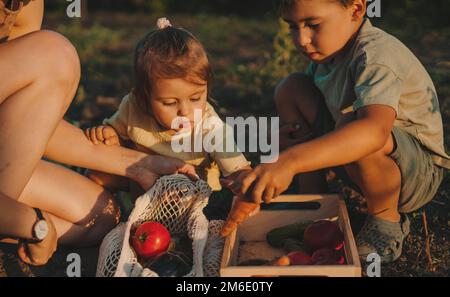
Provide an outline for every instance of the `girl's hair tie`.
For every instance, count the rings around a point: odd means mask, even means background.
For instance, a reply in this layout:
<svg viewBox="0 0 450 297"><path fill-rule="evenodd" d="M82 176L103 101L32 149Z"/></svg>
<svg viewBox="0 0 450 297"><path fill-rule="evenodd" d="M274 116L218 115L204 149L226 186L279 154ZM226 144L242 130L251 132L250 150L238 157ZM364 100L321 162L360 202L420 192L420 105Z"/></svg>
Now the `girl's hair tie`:
<svg viewBox="0 0 450 297"><path fill-rule="evenodd" d="M170 22L166 17L162 17L157 20L157 28L160 29L164 29L168 27L171 27L172 26Z"/></svg>

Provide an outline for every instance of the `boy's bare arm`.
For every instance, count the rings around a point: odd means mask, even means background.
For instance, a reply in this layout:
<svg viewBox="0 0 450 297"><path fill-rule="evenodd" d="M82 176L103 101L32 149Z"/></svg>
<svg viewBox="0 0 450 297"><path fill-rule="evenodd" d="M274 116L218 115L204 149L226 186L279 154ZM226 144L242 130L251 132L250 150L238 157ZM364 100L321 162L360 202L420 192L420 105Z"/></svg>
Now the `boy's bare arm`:
<svg viewBox="0 0 450 297"><path fill-rule="evenodd" d="M253 200L258 203L263 199L267 202L287 189L295 174L314 171L321 169L348 164L361 159L383 148L389 138L396 116L395 110L389 106L379 105L371 105L357 110L356 119L347 123L334 131L316 139L292 147L281 154L277 162L273 163L262 164L255 168L242 182L239 193L243 195L252 186L254 187L251 196Z"/></svg>
<svg viewBox="0 0 450 297"><path fill-rule="evenodd" d="M293 147L287 150L284 157L291 160L294 167L295 172L299 173L312 171L325 168L347 164L353 162L371 154L383 148L387 141L392 130L396 115L395 110L389 106L381 105L371 105L360 109L356 112L356 119L342 126L334 131L314 140Z"/></svg>

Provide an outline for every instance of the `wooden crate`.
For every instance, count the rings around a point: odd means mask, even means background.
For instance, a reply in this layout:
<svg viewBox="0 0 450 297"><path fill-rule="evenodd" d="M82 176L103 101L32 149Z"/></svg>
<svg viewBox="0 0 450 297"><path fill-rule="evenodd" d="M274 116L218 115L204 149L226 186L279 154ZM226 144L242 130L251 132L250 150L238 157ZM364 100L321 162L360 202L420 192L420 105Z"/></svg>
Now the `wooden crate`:
<svg viewBox="0 0 450 297"><path fill-rule="evenodd" d="M361 267L353 234L351 230L348 214L343 198L339 195L333 194L329 195L283 195L275 198L266 210L262 209L258 211L244 222L226 238L221 265L220 275L224 277L271 276L337 276L341 277L356 276L361 276ZM240 247L241 242L265 244L266 233L275 228L301 221L314 221L321 219L332 219L337 220L338 224L344 235L346 265L308 265L286 266L237 266ZM275 249L270 251L263 247L257 249L256 253L264 258L265 254L272 253L269 257L282 252ZM295 206L300 206L295 209L281 209L281 206Z"/></svg>

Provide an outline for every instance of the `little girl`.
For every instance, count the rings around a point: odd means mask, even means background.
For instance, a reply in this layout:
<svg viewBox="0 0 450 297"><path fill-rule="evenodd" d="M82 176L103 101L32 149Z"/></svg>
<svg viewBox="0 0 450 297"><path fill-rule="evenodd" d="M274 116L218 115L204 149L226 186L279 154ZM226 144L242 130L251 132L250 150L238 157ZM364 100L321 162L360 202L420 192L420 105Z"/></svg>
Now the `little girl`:
<svg viewBox="0 0 450 297"><path fill-rule="evenodd" d="M134 60L135 82L133 90L123 98L118 110L112 117L105 120L102 126L94 127L86 130L86 135L94 144L103 143L107 145L126 145L143 152L177 158L195 166L200 178L206 180L213 190L221 190L219 180L220 172L226 177L231 180L248 173L251 169L245 157L234 148L234 152L223 152L215 151L208 153L203 150L199 152L175 152L171 145L172 139L183 127L172 129L172 123L181 117L185 120L185 125L191 126L190 131L199 131L205 135L206 130L198 127L206 119L212 117L218 117L213 108L207 101L212 74L211 67L206 53L200 42L189 32L180 28L174 28L166 18L160 18L157 23L158 29L150 32L139 42L135 50ZM93 180L109 188L117 187L118 181L103 173L93 172L89 174ZM201 123L194 123L194 110L201 111L202 117ZM235 146L232 134L228 133L224 135L223 144L230 140Z"/></svg>

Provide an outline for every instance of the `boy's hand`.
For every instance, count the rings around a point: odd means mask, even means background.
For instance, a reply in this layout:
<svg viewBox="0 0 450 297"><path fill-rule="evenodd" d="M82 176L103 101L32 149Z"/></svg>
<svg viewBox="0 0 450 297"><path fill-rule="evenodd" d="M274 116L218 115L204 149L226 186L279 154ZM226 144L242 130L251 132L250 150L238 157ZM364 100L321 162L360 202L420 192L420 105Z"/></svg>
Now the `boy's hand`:
<svg viewBox="0 0 450 297"><path fill-rule="evenodd" d="M120 145L120 140L118 135L114 128L110 126L104 125L100 125L102 126L93 127L86 129L85 132L86 137L93 143L96 144L102 143L106 145Z"/></svg>
<svg viewBox="0 0 450 297"><path fill-rule="evenodd" d="M229 213L226 221L221 231L221 236L227 236L240 224L245 220L253 213L258 209L259 203L255 203L250 199L244 196L239 193L241 184L244 179L252 173L252 168L248 166L235 172L226 178L220 179L221 185L226 188L228 188L235 196L235 200L231 209Z"/></svg>
<svg viewBox="0 0 450 297"><path fill-rule="evenodd" d="M275 197L279 195L287 189L291 183L293 178L296 173L292 167L292 162L290 162L284 158L280 158L277 162L262 164L257 167L242 179L237 186L238 187L237 194L241 196L244 195L252 199L253 202L260 204L263 199L265 203L269 203Z"/></svg>

